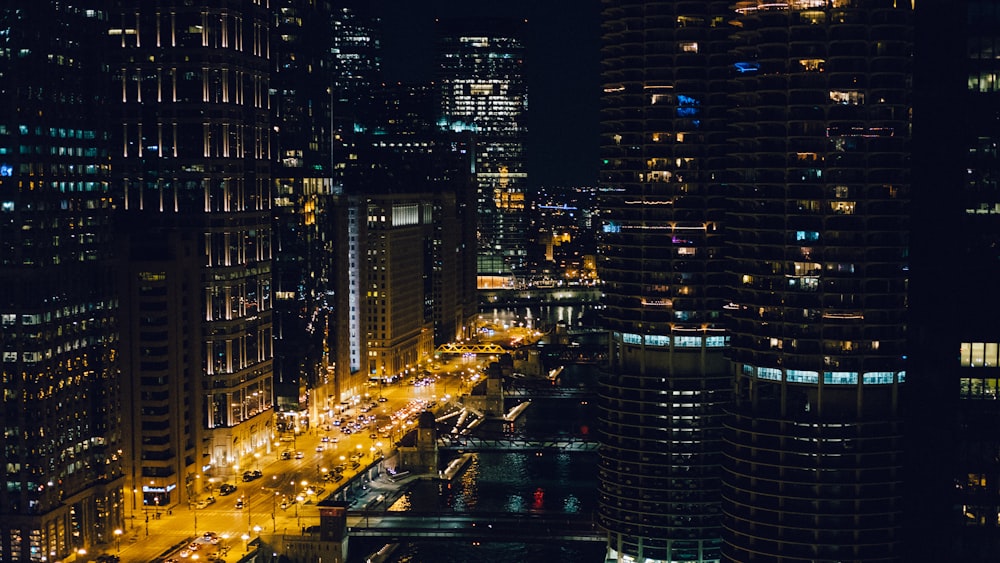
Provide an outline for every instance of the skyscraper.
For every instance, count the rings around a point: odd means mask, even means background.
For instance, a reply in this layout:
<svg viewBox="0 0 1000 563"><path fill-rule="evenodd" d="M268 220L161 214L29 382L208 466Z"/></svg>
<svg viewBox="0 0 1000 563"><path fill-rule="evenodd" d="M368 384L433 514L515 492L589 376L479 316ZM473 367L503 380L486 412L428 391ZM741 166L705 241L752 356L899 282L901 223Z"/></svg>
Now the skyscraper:
<svg viewBox="0 0 1000 563"><path fill-rule="evenodd" d="M735 561L897 561L901 557L903 426L900 397L906 374L906 337L911 55L911 4L890 0L802 0L778 3L753 0L735 4L732 134L735 174L728 188L735 204L726 221L732 303L728 306L736 393L726 431L726 469L723 492L726 560Z"/></svg>
<svg viewBox="0 0 1000 563"><path fill-rule="evenodd" d="M326 342L331 328L333 249L328 231L330 207L333 199L333 76L333 8L329 1L285 0L271 7L277 14L275 20L271 82L281 86L271 90L275 145L273 230L274 248L273 272L274 284L274 385L276 407L282 415L278 426L288 429L308 407L316 408L325 403L325 395L336 395L336 361L330 362Z"/></svg>
<svg viewBox="0 0 1000 563"><path fill-rule="evenodd" d="M724 271L722 244L725 189L720 161L725 155L724 131L728 72L724 61L728 60L727 2L604 0L603 9L601 148L602 229L598 270L604 285L605 325L610 331L610 356L600 393L602 438L598 521L610 534L609 557L617 561L720 561L720 498L722 415L732 381L723 353L727 337L722 325Z"/></svg>
<svg viewBox="0 0 1000 563"><path fill-rule="evenodd" d="M202 425L201 443L185 444L177 433L142 440L142 450L129 452L134 469L129 485L142 491L146 507L190 500L182 493L193 493L212 477L229 477L246 457L270 446L272 435L272 366L271 129L268 102L271 13L265 0L249 0L233 11L226 2L174 3L167 9L157 3L138 0L124 3L112 26L116 41L115 90L122 114L111 162L119 185L123 238L138 246L149 240L195 240L189 247L198 270L197 285L175 283L185 293L172 303L198 309L201 344L167 357L133 339L125 344L134 356L155 355L125 377L141 382L132 402L169 393L170 388L183 389L188 396L200 393L203 409L184 411L193 418L182 425ZM176 271L168 260L160 269L147 260L146 268L132 283L140 284ZM170 420L164 413L150 408L141 428L157 428ZM141 318L140 333L165 330ZM174 447L163 447L163 439L173 440ZM163 256L171 260L182 248ZM123 295L135 295L123 287Z"/></svg>
<svg viewBox="0 0 1000 563"><path fill-rule="evenodd" d="M440 127L457 131L473 131L476 145L475 171L477 187L478 234L480 285L513 284L513 275L526 261L526 229L528 224L526 203L527 175L525 162L526 114L528 101L523 69L524 62L523 31L524 22L497 18L458 18L438 21L438 80L441 108Z"/></svg>
<svg viewBox="0 0 1000 563"><path fill-rule="evenodd" d="M1000 284L1000 151L1000 104L1000 36L997 25L1000 2L966 0L942 3L919 2L915 11L915 50L913 140L913 264L911 277L912 339L907 395L908 504L904 507L910 526L909 560L994 561L1000 547L1000 364L996 324L1000 314L1000 302L994 296Z"/></svg>
<svg viewBox="0 0 1000 563"><path fill-rule="evenodd" d="M55 561L114 538L113 529L124 527L118 357L117 303L113 293L112 195L109 159L108 81L103 61L108 14L96 1L88 9L60 2L15 0L0 5L0 181L0 326L3 450L0 456L4 485L0 491L0 562Z"/></svg>

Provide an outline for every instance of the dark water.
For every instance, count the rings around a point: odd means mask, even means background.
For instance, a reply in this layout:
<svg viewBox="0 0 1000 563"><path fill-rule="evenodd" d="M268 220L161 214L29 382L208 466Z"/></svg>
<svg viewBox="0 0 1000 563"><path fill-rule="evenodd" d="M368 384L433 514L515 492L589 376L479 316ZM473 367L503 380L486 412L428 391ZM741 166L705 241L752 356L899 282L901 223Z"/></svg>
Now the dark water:
<svg viewBox="0 0 1000 563"><path fill-rule="evenodd" d="M570 453L506 452L481 452L476 455L464 471L449 483L422 481L397 502L396 509L472 512L528 512L539 510L592 515L596 508L597 476L597 452ZM470 542L456 540L418 542L401 545L388 561L395 563L604 563L605 547L598 543L482 543L474 545ZM484 432L510 432L542 437L589 434L596 419L594 402L577 399L535 399L514 424L482 428ZM595 366L568 366L563 375L566 385L573 386L591 382L596 376Z"/></svg>

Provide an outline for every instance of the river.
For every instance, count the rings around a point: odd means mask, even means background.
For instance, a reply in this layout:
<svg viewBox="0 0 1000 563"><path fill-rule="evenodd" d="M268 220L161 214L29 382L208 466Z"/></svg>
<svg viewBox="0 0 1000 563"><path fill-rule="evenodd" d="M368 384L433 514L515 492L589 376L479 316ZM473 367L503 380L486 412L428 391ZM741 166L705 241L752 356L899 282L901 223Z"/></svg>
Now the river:
<svg viewBox="0 0 1000 563"><path fill-rule="evenodd" d="M527 512L538 510L591 514L597 509L597 453L481 452L476 454L464 471L449 482L420 481L397 502L396 508L416 511ZM454 540L450 541L422 541L401 545L388 561L393 563L604 563L605 546L598 543L477 543ZM595 400L563 399L534 399L531 406L512 424L492 423L484 432L504 431L538 437L591 434L596 418ZM592 365L570 365L561 374L563 385L596 385L597 367Z"/></svg>

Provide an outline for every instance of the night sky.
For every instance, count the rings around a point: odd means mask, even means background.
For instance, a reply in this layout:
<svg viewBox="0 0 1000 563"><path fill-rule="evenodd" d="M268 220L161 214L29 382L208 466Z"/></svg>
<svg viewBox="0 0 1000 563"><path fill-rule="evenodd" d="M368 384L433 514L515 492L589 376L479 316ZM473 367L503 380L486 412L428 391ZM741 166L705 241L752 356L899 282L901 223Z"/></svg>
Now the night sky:
<svg viewBox="0 0 1000 563"><path fill-rule="evenodd" d="M372 0L373 7L383 20L383 68L386 81L428 82L434 79L433 40L435 17L487 15L524 18L528 19L525 67L529 90L528 141L529 186L592 186L596 184L598 163L599 27L599 0Z"/></svg>

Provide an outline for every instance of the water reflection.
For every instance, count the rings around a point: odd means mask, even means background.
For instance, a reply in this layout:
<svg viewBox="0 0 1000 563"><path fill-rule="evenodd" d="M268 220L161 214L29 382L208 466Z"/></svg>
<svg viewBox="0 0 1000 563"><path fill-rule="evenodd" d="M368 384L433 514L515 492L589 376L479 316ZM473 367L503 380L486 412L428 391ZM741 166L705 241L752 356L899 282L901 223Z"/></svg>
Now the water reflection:
<svg viewBox="0 0 1000 563"><path fill-rule="evenodd" d="M594 326L596 322L596 310L593 305L543 305L532 307L491 308L481 308L480 320L484 322L491 322L499 327L509 328L518 326L530 329L546 330L558 323L564 323L569 327L577 327Z"/></svg>

